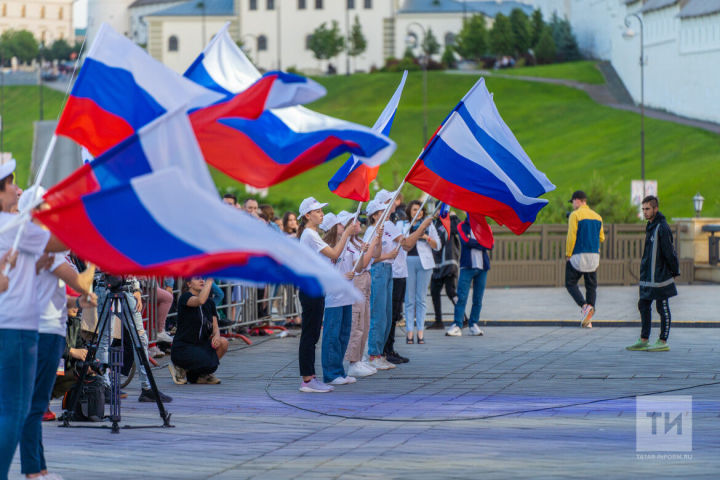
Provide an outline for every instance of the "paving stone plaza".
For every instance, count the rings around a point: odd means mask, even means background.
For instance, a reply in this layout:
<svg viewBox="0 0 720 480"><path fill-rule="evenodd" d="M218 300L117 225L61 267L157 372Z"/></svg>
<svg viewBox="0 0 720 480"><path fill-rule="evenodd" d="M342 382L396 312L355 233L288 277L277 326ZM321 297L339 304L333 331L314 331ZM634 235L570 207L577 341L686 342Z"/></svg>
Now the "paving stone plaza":
<svg viewBox="0 0 720 480"><path fill-rule="evenodd" d="M589 329L554 326L519 326L511 320L574 320L578 315L564 289L487 290L483 319L506 321L508 326L487 325L483 337L446 337L439 330L426 331L426 345L397 345L412 362L341 387L329 394L298 393L296 329L287 338L259 337L251 348L234 341L218 372L222 385L173 385L166 367L153 370L161 390L175 398L168 406L175 428L124 430L115 435L108 430L58 428L56 423L44 423L44 445L49 467L67 479L281 479L370 478L374 479L547 478L717 478L720 473L720 348L717 328L673 328L670 337L671 352L628 352L624 348L640 334L632 287L599 288L598 319L636 321L635 326L602 326ZM718 322L717 302L720 286L686 286L671 304L674 320ZM122 408L124 425L160 425L155 404L138 403L139 384L132 382ZM9 478L20 478L17 456ZM59 403L54 401L51 408L59 414Z"/></svg>

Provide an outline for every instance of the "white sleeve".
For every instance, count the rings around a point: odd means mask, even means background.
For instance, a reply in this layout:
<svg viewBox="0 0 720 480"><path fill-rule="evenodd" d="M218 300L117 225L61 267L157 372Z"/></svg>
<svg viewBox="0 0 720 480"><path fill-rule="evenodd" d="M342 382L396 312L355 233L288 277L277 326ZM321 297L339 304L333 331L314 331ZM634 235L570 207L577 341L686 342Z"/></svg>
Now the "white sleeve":
<svg viewBox="0 0 720 480"><path fill-rule="evenodd" d="M50 272L53 272L62 265L68 263L65 257L62 253L59 253L55 254L53 263L49 269Z"/></svg>
<svg viewBox="0 0 720 480"><path fill-rule="evenodd" d="M19 250L29 254L40 255L45 252L44 251L50 238L50 232L32 223L28 223L24 230L19 243Z"/></svg>
<svg viewBox="0 0 720 480"><path fill-rule="evenodd" d="M439 251L441 248L441 244L439 236L437 230L433 224L431 224L428 230L428 235L429 233L430 238L436 242L436 246L437 247L432 250Z"/></svg>

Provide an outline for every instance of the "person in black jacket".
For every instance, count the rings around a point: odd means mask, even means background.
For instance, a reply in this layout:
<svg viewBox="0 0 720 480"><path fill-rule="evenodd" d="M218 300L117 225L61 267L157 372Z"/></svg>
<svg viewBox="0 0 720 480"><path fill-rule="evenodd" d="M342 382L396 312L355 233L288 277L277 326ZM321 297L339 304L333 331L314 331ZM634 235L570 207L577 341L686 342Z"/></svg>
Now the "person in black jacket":
<svg viewBox="0 0 720 480"><path fill-rule="evenodd" d="M645 219L648 220L644 250L640 270L639 295L638 307L641 315L642 327L640 339L634 344L625 348L632 351L669 351L667 341L670 329L671 318L668 299L678 294L673 278L679 275L679 264L673 244L672 233L664 215L658 211L658 199L653 196L648 196L643 199L642 208ZM653 344L648 343L651 327L651 306L654 299L656 303L656 308L661 318L661 329L658 341Z"/></svg>
<svg viewBox="0 0 720 480"><path fill-rule="evenodd" d="M432 274L430 286L430 291L434 309L435 321L428 329L445 329L442 319L442 309L441 294L443 286L448 297L455 306L457 299L457 287L460 251L460 243L457 228L461 221L453 211L449 215L450 227L450 232L447 232L442 222L439 218L435 220L435 226L441 241L441 249L433 252L436 265Z"/></svg>

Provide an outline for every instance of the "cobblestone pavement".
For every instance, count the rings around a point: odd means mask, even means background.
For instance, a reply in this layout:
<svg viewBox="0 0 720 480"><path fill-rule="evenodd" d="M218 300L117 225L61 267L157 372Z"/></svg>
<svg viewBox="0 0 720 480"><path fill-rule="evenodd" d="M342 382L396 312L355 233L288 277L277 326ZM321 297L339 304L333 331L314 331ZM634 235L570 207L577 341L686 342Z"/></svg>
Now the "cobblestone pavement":
<svg viewBox="0 0 720 480"><path fill-rule="evenodd" d="M297 391L297 337L259 339L256 345L244 349L234 342L217 373L223 384L174 386L165 367L154 371L161 390L175 398L168 406L175 429L125 430L115 436L107 430L65 429L45 423L44 444L49 466L67 479L115 479L138 478L165 479L323 479L574 478L629 478L650 475L654 478L716 478L720 468L720 350L717 329L680 328L672 330L670 353L626 352L623 347L637 339L637 328L487 327L483 337L445 337L440 331L427 331L425 345L398 345L398 350L412 359L410 363L338 388L331 394L304 394ZM658 393L692 396L692 420L685 416L681 436L676 423L670 432L673 448L667 452L636 452L636 396ZM138 385L132 382L123 409L123 421L130 425L161 424L155 405L137 403ZM681 442L692 440L692 451L681 451ZM10 478L20 478L17 456Z"/></svg>

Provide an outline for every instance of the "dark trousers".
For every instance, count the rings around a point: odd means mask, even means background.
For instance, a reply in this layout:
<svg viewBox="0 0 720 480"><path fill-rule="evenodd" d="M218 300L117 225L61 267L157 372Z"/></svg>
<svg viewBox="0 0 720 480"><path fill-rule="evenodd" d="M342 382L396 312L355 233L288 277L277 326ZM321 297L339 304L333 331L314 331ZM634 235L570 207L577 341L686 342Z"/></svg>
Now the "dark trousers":
<svg viewBox="0 0 720 480"><path fill-rule="evenodd" d="M667 341L670 332L671 316L668 298L664 298L655 300L656 304L656 308L661 320L661 329L659 338L664 341ZM638 308L641 315L641 338L648 339L650 335L651 327L651 308L653 300L645 299L640 299L638 303Z"/></svg>
<svg viewBox="0 0 720 480"><path fill-rule="evenodd" d="M397 322L402 318L403 312L403 306L406 288L406 278L393 278L392 310L392 321L389 334L383 352L386 355L394 351L395 333Z"/></svg>
<svg viewBox="0 0 720 480"><path fill-rule="evenodd" d="M444 286L446 294L454 306L458 298L456 289L458 276L454 274L443 277L431 279L430 287L430 291L434 309L435 318L435 322L442 323L442 315L441 292Z"/></svg>
<svg viewBox="0 0 720 480"><path fill-rule="evenodd" d="M576 303L581 307L587 303L595 308L597 284L597 275L595 271L591 272L581 272L575 269L568 260L566 263L566 288ZM577 284L582 276L584 279L586 295L584 298Z"/></svg>
<svg viewBox="0 0 720 480"><path fill-rule="evenodd" d="M302 316L301 333L299 347L299 363L300 375L304 377L315 376L315 357L316 345L320 337L324 312L325 302L325 297L311 297L300 291L299 298L302 309Z"/></svg>
<svg viewBox="0 0 720 480"><path fill-rule="evenodd" d="M219 366L219 359L216 350L212 347L210 338L208 338L201 344L192 344L176 341L173 343L171 351L171 359L174 364L186 370L186 376L189 383L196 383L199 377L214 373Z"/></svg>

